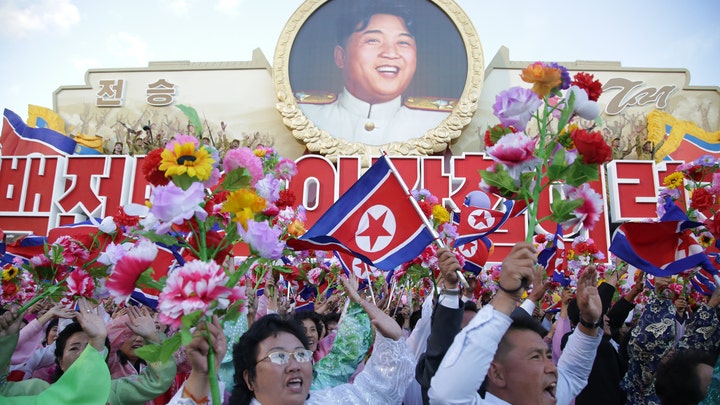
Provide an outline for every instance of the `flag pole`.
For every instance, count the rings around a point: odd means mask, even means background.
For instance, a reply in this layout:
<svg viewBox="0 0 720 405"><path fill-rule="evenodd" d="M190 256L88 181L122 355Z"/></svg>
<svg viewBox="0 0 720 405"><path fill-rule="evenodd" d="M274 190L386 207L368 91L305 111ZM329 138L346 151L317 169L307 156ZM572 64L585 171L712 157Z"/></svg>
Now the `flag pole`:
<svg viewBox="0 0 720 405"><path fill-rule="evenodd" d="M404 192L412 204L415 210L422 220L427 229L431 232L435 242L441 249L446 247L445 243L441 240L439 235L423 212L418 203L411 195L404 181L399 174L391 160L388 157L386 152L381 148L381 156L387 163L391 171L403 189ZM469 288L469 284L458 268L455 271L461 284L466 288Z"/></svg>

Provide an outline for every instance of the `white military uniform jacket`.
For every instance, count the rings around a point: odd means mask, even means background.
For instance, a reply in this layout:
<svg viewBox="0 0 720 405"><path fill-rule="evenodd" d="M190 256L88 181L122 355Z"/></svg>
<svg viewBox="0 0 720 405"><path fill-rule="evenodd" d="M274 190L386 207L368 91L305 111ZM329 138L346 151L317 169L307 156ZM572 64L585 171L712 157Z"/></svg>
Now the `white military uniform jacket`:
<svg viewBox="0 0 720 405"><path fill-rule="evenodd" d="M400 96L386 103L376 104L370 104L354 97L345 88L334 103L326 104L301 104L301 109L305 115L309 119L320 129L326 131L335 138L372 145L380 145L392 142L404 142L410 139L421 137L429 130L438 126L451 113L443 111L415 110L404 106Z"/></svg>

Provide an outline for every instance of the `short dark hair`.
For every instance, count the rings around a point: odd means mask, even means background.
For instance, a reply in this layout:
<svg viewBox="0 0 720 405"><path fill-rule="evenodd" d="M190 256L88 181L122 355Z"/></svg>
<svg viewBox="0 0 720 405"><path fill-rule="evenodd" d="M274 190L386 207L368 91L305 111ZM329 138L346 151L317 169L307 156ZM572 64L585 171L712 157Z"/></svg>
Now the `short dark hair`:
<svg viewBox="0 0 720 405"><path fill-rule="evenodd" d="M464 311L468 311L476 313L478 312L478 308L476 303L472 301L467 301L465 302L464 303Z"/></svg>
<svg viewBox="0 0 720 405"><path fill-rule="evenodd" d="M700 378L697 371L697 365L706 364L712 367L714 364L713 356L705 351L688 349L677 351L664 361L659 364L655 373L655 391L662 405L678 405L697 404L705 398L706 394L700 387Z"/></svg>
<svg viewBox="0 0 720 405"><path fill-rule="evenodd" d="M373 16L379 14L385 14L392 15L402 18L410 34L415 36L414 14L407 1L403 0L345 0L345 4L341 7L342 11L337 20L336 34L337 44L344 48L346 46L348 38L355 32L364 30Z"/></svg>
<svg viewBox="0 0 720 405"><path fill-rule="evenodd" d="M284 320L277 314L269 314L254 322L250 328L242 335L233 347L234 385L229 402L232 405L248 405L254 397L254 393L248 387L243 377L244 371L248 372L249 381L254 381L256 374L256 365L260 343L269 337L276 336L282 332L289 333L297 337L304 347L308 348L308 342L304 332L295 320Z"/></svg>
<svg viewBox="0 0 720 405"><path fill-rule="evenodd" d="M45 329L45 337L42 344L47 345L48 343L48 336L50 332L53 327L58 327L59 319L60 318L54 317L48 323ZM56 333L56 337L57 339L57 335Z"/></svg>
<svg viewBox="0 0 720 405"><path fill-rule="evenodd" d="M303 321L307 319L311 320L315 324L318 334L318 339L322 337L324 326L323 320L321 315L311 310L301 310L294 313L294 318L300 325L304 330Z"/></svg>
<svg viewBox="0 0 720 405"><path fill-rule="evenodd" d="M335 323L339 323L340 319L340 313L336 312L331 312L324 315L323 316L323 321L325 328L329 330L329 324L334 322Z"/></svg>
<svg viewBox="0 0 720 405"><path fill-rule="evenodd" d="M511 314L512 322L511 324L499 343L496 354L503 356L512 349L509 342L506 338L510 332L519 331L531 331L537 333L541 338L544 337L542 332L544 330L538 321L525 312L525 316L519 314L519 310ZM521 308L520 311L524 312Z"/></svg>
<svg viewBox="0 0 720 405"><path fill-rule="evenodd" d="M50 382L53 383L57 381L64 373L60 366L60 362L62 361L63 355L68 339L73 335L80 332L84 332L83 328L77 321L73 321L62 329L58 334L55 342L56 346L54 351L56 363L55 370L50 378ZM105 345L108 350L110 349L110 341L106 336Z"/></svg>

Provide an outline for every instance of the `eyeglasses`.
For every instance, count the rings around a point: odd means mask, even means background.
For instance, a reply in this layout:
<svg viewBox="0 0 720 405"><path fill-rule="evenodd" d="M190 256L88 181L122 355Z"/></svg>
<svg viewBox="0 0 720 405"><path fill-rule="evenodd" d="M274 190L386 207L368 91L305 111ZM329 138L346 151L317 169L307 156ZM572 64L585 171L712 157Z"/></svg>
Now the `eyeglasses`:
<svg viewBox="0 0 720 405"><path fill-rule="evenodd" d="M311 350L303 349L299 349L294 352L285 352L279 351L270 353L255 363L257 364L267 359L274 364L280 365L284 365L288 363L290 359L290 356L293 356L297 362L302 363L306 363L312 360L313 353Z"/></svg>

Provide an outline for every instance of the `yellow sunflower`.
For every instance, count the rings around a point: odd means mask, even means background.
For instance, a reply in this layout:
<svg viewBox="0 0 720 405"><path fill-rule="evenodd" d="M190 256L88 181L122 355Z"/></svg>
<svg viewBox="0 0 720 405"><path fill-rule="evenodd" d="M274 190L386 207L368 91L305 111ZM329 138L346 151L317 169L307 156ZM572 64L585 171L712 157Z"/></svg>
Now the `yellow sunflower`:
<svg viewBox="0 0 720 405"><path fill-rule="evenodd" d="M245 188L235 191L229 193L227 199L223 205L222 212L228 212L233 214L233 221L241 223L245 228L248 220L254 218L254 215L263 211L266 207L266 201L252 190Z"/></svg>
<svg viewBox="0 0 720 405"><path fill-rule="evenodd" d="M14 279L18 274L19 272L18 268L14 266L10 266L9 268L4 269L2 273L2 277L3 281L10 281Z"/></svg>
<svg viewBox="0 0 720 405"><path fill-rule="evenodd" d="M665 177L663 181L664 185L669 189L675 189L679 187L682 188L683 186L683 174L679 172L675 172Z"/></svg>
<svg viewBox="0 0 720 405"><path fill-rule="evenodd" d="M215 161L205 148L196 149L195 145L190 141L185 143L175 143L173 150L168 149L164 149L161 155L162 161L159 167L159 171L165 171L165 176L170 177L174 175L185 175L203 181L208 179L212 172L213 165Z"/></svg>

